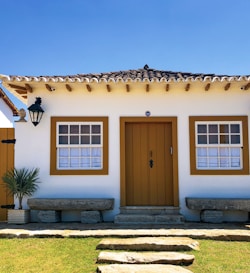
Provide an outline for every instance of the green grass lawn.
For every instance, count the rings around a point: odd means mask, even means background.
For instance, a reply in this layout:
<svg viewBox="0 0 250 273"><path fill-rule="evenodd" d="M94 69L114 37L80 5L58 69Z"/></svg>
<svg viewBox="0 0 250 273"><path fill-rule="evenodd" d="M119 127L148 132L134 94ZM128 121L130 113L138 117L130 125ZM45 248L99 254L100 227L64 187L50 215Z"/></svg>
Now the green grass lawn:
<svg viewBox="0 0 250 273"><path fill-rule="evenodd" d="M37 273L41 272L52 273L77 273L75 272L91 273L95 272L97 267L96 259L100 250L96 250L96 246L101 239L95 238L67 238L63 239L59 238L30 238L28 239L0 239L0 272L7 273L17 272L22 273L28 273L32 272ZM198 240L200 244L200 251L192 251L196 258L193 265L186 267L195 273L250 273L250 242L226 242L206 240Z"/></svg>
<svg viewBox="0 0 250 273"><path fill-rule="evenodd" d="M250 273L250 242L227 242L207 240L198 240L200 244L200 251L192 251L191 253L195 255L195 261L192 265L186 268L196 273Z"/></svg>

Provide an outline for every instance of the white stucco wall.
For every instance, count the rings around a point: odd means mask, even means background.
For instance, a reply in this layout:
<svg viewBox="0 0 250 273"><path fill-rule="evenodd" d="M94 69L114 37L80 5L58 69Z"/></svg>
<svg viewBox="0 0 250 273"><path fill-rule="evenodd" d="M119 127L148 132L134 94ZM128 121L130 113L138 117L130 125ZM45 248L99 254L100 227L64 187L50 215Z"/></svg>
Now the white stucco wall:
<svg viewBox="0 0 250 273"><path fill-rule="evenodd" d="M0 128L12 128L13 126L13 114L11 110L8 106L4 101L4 100L0 98Z"/></svg>
<svg viewBox="0 0 250 273"><path fill-rule="evenodd" d="M188 220L199 220L199 214L189 210L185 207L185 197L189 196L196 197L250 197L250 175L237 176L205 175L190 175L189 146L189 116L196 115L207 115L211 116L224 115L250 115L250 97L249 92L240 90L239 86L232 86L228 92L216 85L211 87L209 91L205 91L203 83L197 83L193 85L187 93L184 88L185 84L180 84L175 91L170 85L170 90L166 93L164 85L158 84L154 87L150 86L150 92L145 92L145 84L131 84L131 92L126 92L125 84L119 84L108 93L105 85L96 85L92 88L92 92L88 92L85 87L76 89L71 92L66 91L65 86L61 91L58 86L54 92L50 92L45 89L35 89L35 93L29 94L28 106L33 103L39 95L42 99L42 106L45 112L41 122L36 128L30 122L24 123L16 123L16 136L15 157L16 167L39 167L41 180L40 188L34 197L111 197L115 198L115 209L103 215L105 220L113 220L114 215L119 212L120 198L120 152L119 147L120 136L119 117L124 116L134 116L138 117L145 116L145 111L150 111L152 117L159 116L176 116L178 120L178 164L179 186L179 196L181 211ZM96 176L50 176L50 116L109 116L109 174ZM229 219L241 220L247 217L246 213L237 213L236 218L232 218L229 212Z"/></svg>

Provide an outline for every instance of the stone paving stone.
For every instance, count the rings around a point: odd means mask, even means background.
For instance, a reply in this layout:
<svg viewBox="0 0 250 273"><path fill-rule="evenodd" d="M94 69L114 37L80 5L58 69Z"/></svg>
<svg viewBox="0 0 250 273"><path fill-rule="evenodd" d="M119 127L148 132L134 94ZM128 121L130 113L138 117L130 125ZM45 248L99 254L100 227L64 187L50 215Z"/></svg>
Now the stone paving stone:
<svg viewBox="0 0 250 273"><path fill-rule="evenodd" d="M97 245L97 249L121 250L134 250L141 251L139 250L158 251L180 251L199 250L199 243L191 238L183 237L139 237L137 238L116 238L104 239Z"/></svg>
<svg viewBox="0 0 250 273"><path fill-rule="evenodd" d="M21 225L8 224L5 222L0 222L0 238L39 237L65 237L78 238L95 237L99 238L104 237L121 237L125 238L130 237L150 237L155 236L159 237L166 236L172 237L174 236L181 237L183 236L195 239L206 239L226 241L246 241L250 242L250 224L241 224L237 223L231 224L191 223L185 223L180 228L180 225L176 226L158 226L152 225L140 227L135 225L126 227L108 223L89 224L75 223L32 223Z"/></svg>
<svg viewBox="0 0 250 273"><path fill-rule="evenodd" d="M97 273L191 273L193 272L180 266L170 265L137 265L117 264L113 264L111 265L106 265L98 266L97 271Z"/></svg>
<svg viewBox="0 0 250 273"><path fill-rule="evenodd" d="M97 259L97 263L110 263L143 264L162 264L183 265L188 265L192 264L195 258L194 255L185 254L178 252L121 252L101 251Z"/></svg>

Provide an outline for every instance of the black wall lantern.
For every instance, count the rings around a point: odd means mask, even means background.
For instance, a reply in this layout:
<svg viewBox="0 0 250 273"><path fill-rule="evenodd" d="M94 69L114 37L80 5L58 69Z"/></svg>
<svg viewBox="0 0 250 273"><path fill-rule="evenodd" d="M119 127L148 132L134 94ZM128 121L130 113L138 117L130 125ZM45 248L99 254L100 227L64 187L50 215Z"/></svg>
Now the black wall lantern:
<svg viewBox="0 0 250 273"><path fill-rule="evenodd" d="M29 107L28 107L30 118L34 126L37 126L40 122L43 115L44 111L41 107L40 104L41 106L41 98L39 97L37 97L35 103L33 104Z"/></svg>

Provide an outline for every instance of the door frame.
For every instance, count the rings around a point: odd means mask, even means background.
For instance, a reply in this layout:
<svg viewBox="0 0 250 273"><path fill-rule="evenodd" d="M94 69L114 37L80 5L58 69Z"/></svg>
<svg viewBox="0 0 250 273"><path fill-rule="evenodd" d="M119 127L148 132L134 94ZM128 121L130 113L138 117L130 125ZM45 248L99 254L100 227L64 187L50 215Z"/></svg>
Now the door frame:
<svg viewBox="0 0 250 273"><path fill-rule="evenodd" d="M172 127L172 139L173 173L173 194L174 206L177 207L179 206L179 197L178 174L178 156L177 133L177 117L120 117L120 200L120 206L126 206L126 176L125 167L126 169L125 162L125 127L127 123L158 123L156 122L163 123L171 123Z"/></svg>

